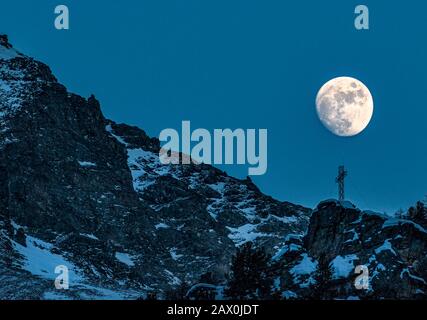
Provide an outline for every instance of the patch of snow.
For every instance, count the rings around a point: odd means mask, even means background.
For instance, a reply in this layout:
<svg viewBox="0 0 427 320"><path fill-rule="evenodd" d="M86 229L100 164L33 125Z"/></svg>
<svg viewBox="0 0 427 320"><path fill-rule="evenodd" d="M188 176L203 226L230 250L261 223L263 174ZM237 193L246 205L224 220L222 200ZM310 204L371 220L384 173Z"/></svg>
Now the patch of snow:
<svg viewBox="0 0 427 320"><path fill-rule="evenodd" d="M362 215L359 215L357 219L350 224L358 224L362 222Z"/></svg>
<svg viewBox="0 0 427 320"><path fill-rule="evenodd" d="M390 250L394 255L397 255L393 248L392 249L392 244L390 243L390 239L388 239L384 241L383 245L382 245L376 249L375 248L375 253L378 254L384 251Z"/></svg>
<svg viewBox="0 0 427 320"><path fill-rule="evenodd" d="M340 201L340 204L343 208L348 209L356 209L356 206L352 203L348 201Z"/></svg>
<svg viewBox="0 0 427 320"><path fill-rule="evenodd" d="M215 299L216 301L220 301L225 300L224 294L225 288L225 286L217 286L216 294Z"/></svg>
<svg viewBox="0 0 427 320"><path fill-rule="evenodd" d="M191 197L177 197L177 198L168 203L155 205L150 205L151 208L156 211L160 211L161 209L170 207L170 206L174 204L172 203L181 202L189 199Z"/></svg>
<svg viewBox="0 0 427 320"><path fill-rule="evenodd" d="M389 227L398 226L406 224L410 224L414 226L415 228L424 233L427 233L427 230L418 224L412 221L403 219L393 218L388 218L384 223L382 227L382 229L388 228Z"/></svg>
<svg viewBox="0 0 427 320"><path fill-rule="evenodd" d="M371 255L371 257L369 259L369 263L376 262L377 260L376 256L375 255Z"/></svg>
<svg viewBox="0 0 427 320"><path fill-rule="evenodd" d="M298 240L302 238L304 236L300 234L289 234L285 237L285 241L296 240Z"/></svg>
<svg viewBox="0 0 427 320"><path fill-rule="evenodd" d="M154 183L154 180L150 179L147 179L147 173L144 166L140 161L141 158L145 158L148 154L144 150L140 149L127 149L128 157L128 167L130 168L133 180L134 191L142 191Z"/></svg>
<svg viewBox="0 0 427 320"><path fill-rule="evenodd" d="M293 267L290 271L291 274L295 277L297 281L300 281L301 277L302 276L311 275L304 282L299 285L303 288L307 287L314 282L314 280L311 276L314 271L315 273L316 267L317 269L318 262L310 257L305 253L303 254L302 255L302 260Z"/></svg>
<svg viewBox="0 0 427 320"><path fill-rule="evenodd" d="M217 221L218 215L218 209L221 205L223 201L223 199L214 199L214 201L208 205L206 209L212 218L216 221Z"/></svg>
<svg viewBox="0 0 427 320"><path fill-rule="evenodd" d="M296 299L298 297L296 293L292 291L288 290L282 293L282 297L286 299Z"/></svg>
<svg viewBox="0 0 427 320"><path fill-rule="evenodd" d="M386 270L386 268L382 263L378 263L375 267L371 275L371 279L373 279L377 277L381 272ZM370 263L375 262L377 262L375 256L371 256L370 260L369 261Z"/></svg>
<svg viewBox="0 0 427 320"><path fill-rule="evenodd" d="M376 268L378 271L385 271L386 269L386 268L383 264L379 263Z"/></svg>
<svg viewBox="0 0 427 320"><path fill-rule="evenodd" d="M240 246L250 241L254 241L256 239L260 237L267 237L270 235L263 233L257 232L256 229L257 225L251 224L246 224L237 228L227 227L229 226L225 227L231 232L228 236L236 245L236 246Z"/></svg>
<svg viewBox="0 0 427 320"><path fill-rule="evenodd" d="M280 286L281 282L280 277L276 277L274 280L273 287L273 289L278 290L280 290Z"/></svg>
<svg viewBox="0 0 427 320"><path fill-rule="evenodd" d="M362 212L362 214L367 215L373 216L377 216L381 218L386 220L390 218L391 217L383 213L375 212L370 210L366 210Z"/></svg>
<svg viewBox="0 0 427 320"><path fill-rule="evenodd" d="M87 161L78 161L78 162L81 167L95 167L97 166L96 163L91 162Z"/></svg>
<svg viewBox="0 0 427 320"><path fill-rule="evenodd" d="M162 176L170 175L175 178L177 177L172 170L172 165L164 164L161 163L158 154L148 151L141 149L127 149L128 159L128 166L131 171L133 182L134 190L138 192L142 192L154 183L157 177Z"/></svg>
<svg viewBox="0 0 427 320"><path fill-rule="evenodd" d="M272 260L279 260L282 256L288 252L297 251L301 250L301 246L296 244L291 243L286 245L277 252L272 258Z"/></svg>
<svg viewBox="0 0 427 320"><path fill-rule="evenodd" d="M303 254L302 255L302 260L291 269L290 272L295 275L302 275L309 274L313 273L316 269L318 262L314 260L305 253Z"/></svg>
<svg viewBox="0 0 427 320"><path fill-rule="evenodd" d="M111 125L107 125L106 128L105 128L108 133L112 136L120 143L126 146L128 146L128 143L125 142L124 139L114 134L113 130Z"/></svg>
<svg viewBox="0 0 427 320"><path fill-rule="evenodd" d="M343 278L347 278L354 269L354 261L359 259L356 255L352 254L352 255L341 256L337 256L331 263L331 265L334 270L334 279Z"/></svg>
<svg viewBox="0 0 427 320"><path fill-rule="evenodd" d="M54 280L58 275L54 270L59 266L64 266L68 268L69 274L69 280L70 286L79 282L82 280L81 271L73 264L60 255L49 252L53 247L53 245L31 236L26 236L26 248L17 242L13 242L14 249L24 258L22 268L28 271L32 274L47 279Z"/></svg>
<svg viewBox="0 0 427 320"><path fill-rule="evenodd" d="M225 189L225 183L223 182L218 182L215 184L209 184L208 186L222 195Z"/></svg>
<svg viewBox="0 0 427 320"><path fill-rule="evenodd" d="M285 216L281 217L271 214L269 216L269 220L271 219L282 222L283 223L287 224L296 223L298 222L298 218L295 216Z"/></svg>
<svg viewBox="0 0 427 320"><path fill-rule="evenodd" d="M166 229L170 228L170 226L164 223L159 223L155 225L155 227L157 230L162 229Z"/></svg>
<svg viewBox="0 0 427 320"><path fill-rule="evenodd" d="M171 248L170 251L169 250L171 256L173 260L177 261L178 260L182 257L184 256L181 254L177 254L177 248Z"/></svg>
<svg viewBox="0 0 427 320"><path fill-rule="evenodd" d="M252 206L244 208L241 206L236 206L243 214L247 219L252 221L256 215L257 212L255 211L257 210L255 206Z"/></svg>
<svg viewBox="0 0 427 320"><path fill-rule="evenodd" d="M349 243L353 242L357 240L359 240L359 236L355 229L354 228L348 231L345 232L348 233L353 232L353 238L346 241L343 243Z"/></svg>
<svg viewBox="0 0 427 320"><path fill-rule="evenodd" d="M80 235L81 235L88 238L95 240L99 240L100 239L95 236L96 235L90 234L80 233Z"/></svg>
<svg viewBox="0 0 427 320"><path fill-rule="evenodd" d="M179 285L183 282L171 272L168 270L166 269L164 270L169 280L169 283L172 285Z"/></svg>
<svg viewBox="0 0 427 320"><path fill-rule="evenodd" d="M116 252L115 255L116 259L125 264L131 267L132 267L136 264L134 264L132 256L128 255L130 254L120 252Z"/></svg>

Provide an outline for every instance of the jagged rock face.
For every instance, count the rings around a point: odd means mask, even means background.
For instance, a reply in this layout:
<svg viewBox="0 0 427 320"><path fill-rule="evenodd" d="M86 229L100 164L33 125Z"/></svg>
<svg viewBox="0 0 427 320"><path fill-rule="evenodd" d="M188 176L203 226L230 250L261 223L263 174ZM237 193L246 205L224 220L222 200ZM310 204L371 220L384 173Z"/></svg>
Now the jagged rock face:
<svg viewBox="0 0 427 320"><path fill-rule="evenodd" d="M323 253L329 258L335 257L339 253L343 251L356 251L362 249L359 247L353 247L360 242L353 241L358 235L356 228L348 228L355 222L357 222L360 215L360 211L350 204L346 206L341 205L333 206L335 202L331 202L321 203L311 218L307 234L304 239L306 248L309 248L309 252L311 256L317 258Z"/></svg>
<svg viewBox="0 0 427 320"><path fill-rule="evenodd" d="M147 136L141 129L115 123L103 117L98 101L92 96L88 100L70 93L53 76L48 66L16 51L4 36L0 36L0 279L0 298L76 298L135 298L144 294L149 290L163 291L178 285L183 281L196 282L200 275L208 271L221 275L227 272L231 258L237 246L251 240L273 252L283 246L285 237L289 232L302 234L307 227L310 210L293 204L280 202L262 194L250 180L238 180L208 165L161 165L158 155L160 145L158 140ZM56 291L52 281L56 276L53 269L61 263L70 269L70 290ZM21 281L15 291L11 283Z"/></svg>
<svg viewBox="0 0 427 320"><path fill-rule="evenodd" d="M135 140L136 131L130 132L127 126L112 124L106 126L108 132L127 148L128 163L132 176L134 188L142 202L155 212L155 220L156 235L168 252L166 259L172 259L176 264L176 269L183 275L180 279L185 281L194 282L194 275L188 276L188 269L203 270L212 270L220 280L229 270L230 259L237 247L248 241L254 241L256 245L263 246L269 251L275 251L282 246L286 235L291 232L302 234L307 225L310 210L299 206L280 202L262 194L250 180L238 180L209 165L164 165L160 163L158 154L159 148L158 143L144 136Z"/></svg>
<svg viewBox="0 0 427 320"><path fill-rule="evenodd" d="M302 238L290 238L277 259L283 259L287 265L282 277L282 284L285 296L305 298L310 297L309 287L313 282L313 275L320 256L325 253L334 271L334 278L331 284L331 293L332 297L343 299L351 298L370 299L426 299L426 279L423 279L419 264L427 256L427 232L423 227L408 220L392 218L385 215L367 211L361 211L348 202L327 201L320 204L312 215L306 236ZM368 267L370 285L368 290L357 290L354 284L356 276L355 269L359 264Z"/></svg>

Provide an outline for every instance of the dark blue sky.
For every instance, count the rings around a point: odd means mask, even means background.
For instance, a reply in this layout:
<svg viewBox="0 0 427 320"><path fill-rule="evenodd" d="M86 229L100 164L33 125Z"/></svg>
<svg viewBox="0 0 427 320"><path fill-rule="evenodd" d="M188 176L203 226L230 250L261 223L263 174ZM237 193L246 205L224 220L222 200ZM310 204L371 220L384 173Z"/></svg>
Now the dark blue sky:
<svg viewBox="0 0 427 320"><path fill-rule="evenodd" d="M355 6L362 3L358 1L255 1L251 0L103 1L31 1L17 1L2 3L0 13L0 32L7 33L18 49L50 65L59 80L72 91L85 96L94 93L101 102L104 113L115 121L138 125L155 137L164 128L179 128L182 120L192 120L192 127L215 128L267 128L269 132L269 159L267 175L253 178L263 191L277 198L311 206L326 198L336 197L335 175L339 164L345 164L349 171L347 194L360 208L393 211L400 207L406 208L427 193L426 95L427 91L427 3L418 0L406 1L362 1L369 6L371 17L371 31L356 31L353 25ZM360 135L352 138L340 138L333 135L322 126L317 117L314 104L316 93L323 83L335 76L357 77L371 89L375 104L374 116L368 128ZM53 26L55 5L68 4L71 16L71 31L57 31ZM224 167L230 174L240 177L246 176L247 167Z"/></svg>

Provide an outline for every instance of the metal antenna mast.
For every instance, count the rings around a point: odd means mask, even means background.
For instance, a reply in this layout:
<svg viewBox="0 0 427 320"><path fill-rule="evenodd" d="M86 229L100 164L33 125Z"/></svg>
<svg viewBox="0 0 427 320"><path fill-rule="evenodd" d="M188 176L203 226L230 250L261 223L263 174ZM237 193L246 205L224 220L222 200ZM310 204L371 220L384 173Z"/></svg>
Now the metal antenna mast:
<svg viewBox="0 0 427 320"><path fill-rule="evenodd" d="M336 178L336 182L338 185L338 189L339 201L344 201L345 197L345 186L344 182L346 175L347 177L348 172L346 171L344 166L339 166L338 175Z"/></svg>

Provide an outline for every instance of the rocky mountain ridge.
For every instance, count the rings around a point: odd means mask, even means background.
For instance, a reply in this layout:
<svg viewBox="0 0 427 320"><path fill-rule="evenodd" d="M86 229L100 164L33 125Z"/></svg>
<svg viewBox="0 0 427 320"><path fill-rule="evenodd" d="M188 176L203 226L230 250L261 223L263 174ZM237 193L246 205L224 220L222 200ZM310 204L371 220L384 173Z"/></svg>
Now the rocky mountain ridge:
<svg viewBox="0 0 427 320"><path fill-rule="evenodd" d="M143 130L108 120L102 114L99 102L92 96L86 99L67 91L52 74L48 66L16 51L5 36L0 36L0 280L0 298L5 299L107 299L111 298L130 299L141 297L152 291L161 293L185 282L193 283L206 271L214 272L219 279L224 278L228 271L231 258L238 246L250 240L274 253L282 247L286 235L290 233L302 234L307 227L310 209L277 200L263 194L249 179L243 180L236 179L209 165L161 165L158 156L160 145L157 139L148 137ZM58 264L67 266L70 272L70 289L58 291L54 288L55 268Z"/></svg>

